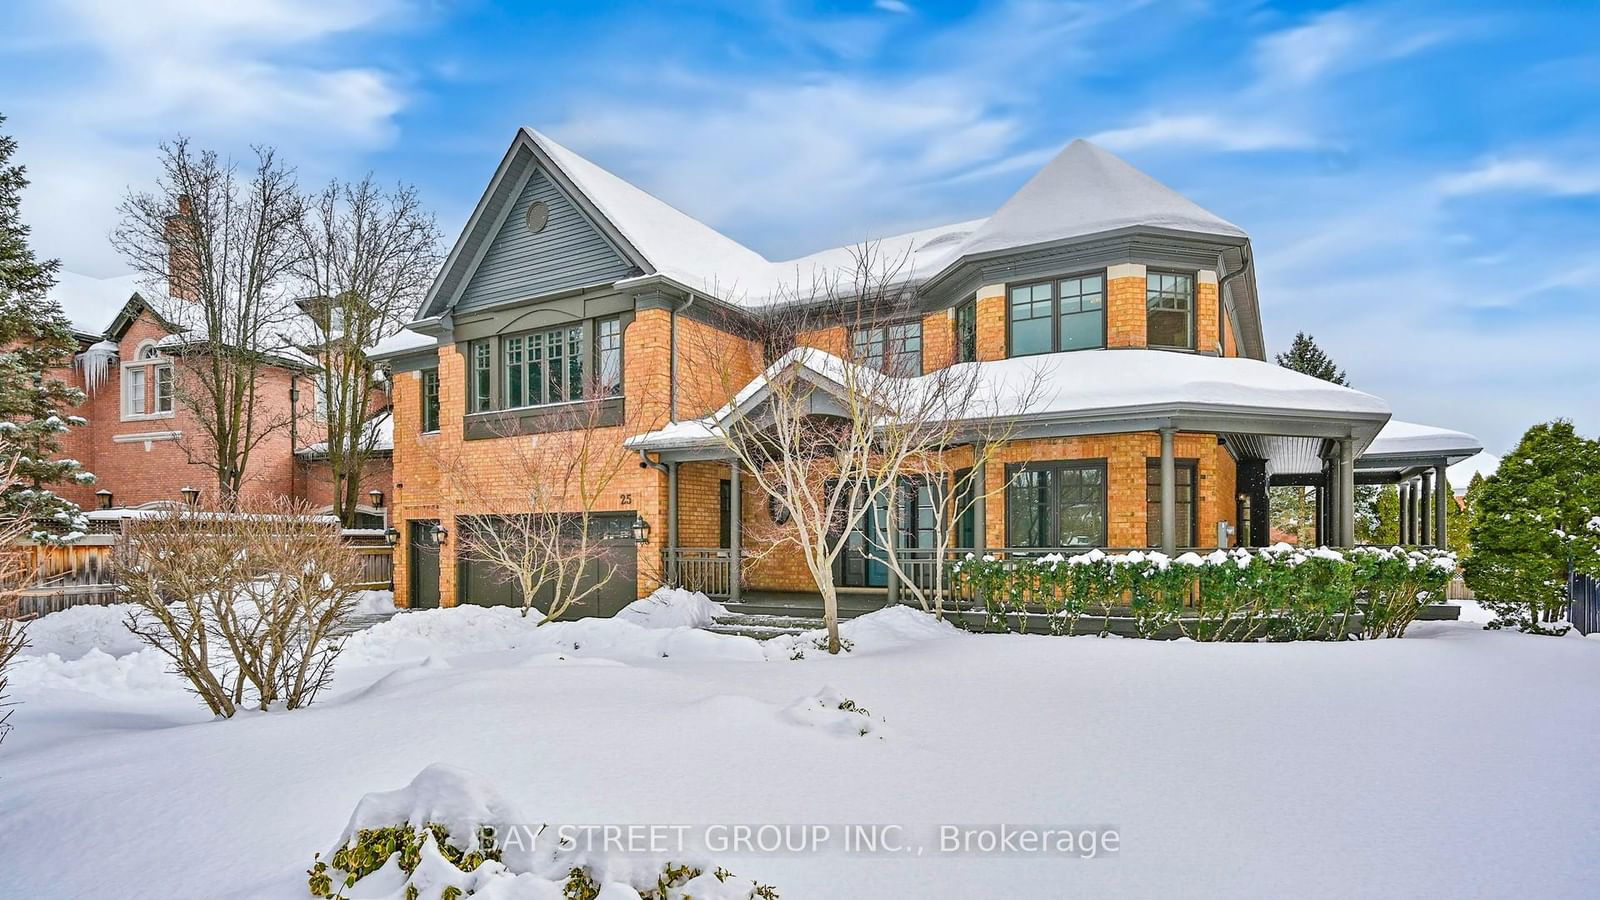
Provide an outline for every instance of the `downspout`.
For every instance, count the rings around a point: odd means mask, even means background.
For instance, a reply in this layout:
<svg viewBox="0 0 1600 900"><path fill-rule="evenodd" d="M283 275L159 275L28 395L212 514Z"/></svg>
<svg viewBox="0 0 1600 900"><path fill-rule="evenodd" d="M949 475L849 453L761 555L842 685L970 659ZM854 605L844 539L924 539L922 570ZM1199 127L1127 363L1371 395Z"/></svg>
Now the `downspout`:
<svg viewBox="0 0 1600 900"><path fill-rule="evenodd" d="M677 423L677 384L678 360L676 336L677 332L677 317L679 313L691 307L695 301L695 295L691 292L681 308L675 305L669 311L669 423Z"/></svg>
<svg viewBox="0 0 1600 900"><path fill-rule="evenodd" d="M1232 273L1225 275L1219 279L1218 286L1219 318L1218 326L1219 330L1219 343L1221 343L1221 332L1224 315L1227 311L1226 298L1226 288L1231 282L1246 273L1250 269L1251 258L1243 247L1241 249L1241 265L1239 269ZM1239 336L1235 334L1236 342Z"/></svg>

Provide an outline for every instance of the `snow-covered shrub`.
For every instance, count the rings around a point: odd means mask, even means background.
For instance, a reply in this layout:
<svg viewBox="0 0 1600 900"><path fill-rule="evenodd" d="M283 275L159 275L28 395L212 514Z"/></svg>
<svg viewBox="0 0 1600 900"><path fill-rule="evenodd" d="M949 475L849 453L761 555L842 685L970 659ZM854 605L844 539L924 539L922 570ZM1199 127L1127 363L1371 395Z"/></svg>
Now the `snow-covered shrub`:
<svg viewBox="0 0 1600 900"><path fill-rule="evenodd" d="M1 742L12 727L9 723L11 713L10 704L7 700L7 669L26 644L25 630L20 622L8 614L6 609L0 609L0 740ZM5 605L0 600L0 606Z"/></svg>
<svg viewBox="0 0 1600 900"><path fill-rule="evenodd" d="M355 586L361 579L357 558L340 538L336 523L291 500L257 502L227 513L177 509L133 521L117 549L113 563L125 600L135 606L125 624L142 641L161 652L214 714L227 718L248 702L260 709L294 709L309 704L328 683L342 644L336 638L355 604Z"/></svg>
<svg viewBox="0 0 1600 900"><path fill-rule="evenodd" d="M801 699L786 709L784 714L790 721L842 736L874 737L883 740L886 733L885 721L873 716L870 710L831 687L825 687L816 694Z"/></svg>
<svg viewBox="0 0 1600 900"><path fill-rule="evenodd" d="M1350 553L1355 569L1354 577L1362 602L1363 620L1356 636L1365 639L1401 636L1428 603L1442 596L1456 569L1456 559L1453 553L1434 549L1358 548Z"/></svg>
<svg viewBox="0 0 1600 900"><path fill-rule="evenodd" d="M453 899L476 895L503 897L562 897L568 900L594 900L601 896L637 896L643 900L778 900L773 887L735 878L729 871L694 860L641 860L584 845L563 835L562 829L533 823L492 787L470 772L440 763L426 767L403 789L365 794L330 852L317 855L307 872L310 895L325 898L362 897L389 900Z"/></svg>

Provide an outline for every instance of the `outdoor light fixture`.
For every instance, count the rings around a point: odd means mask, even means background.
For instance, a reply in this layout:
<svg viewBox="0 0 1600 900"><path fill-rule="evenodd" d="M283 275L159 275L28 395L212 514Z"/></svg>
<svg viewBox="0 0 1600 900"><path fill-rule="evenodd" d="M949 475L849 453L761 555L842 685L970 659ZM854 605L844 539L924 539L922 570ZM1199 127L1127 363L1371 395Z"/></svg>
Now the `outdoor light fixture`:
<svg viewBox="0 0 1600 900"><path fill-rule="evenodd" d="M374 508L382 508L383 504L384 494L382 490L374 489L368 492Z"/></svg>
<svg viewBox="0 0 1600 900"><path fill-rule="evenodd" d="M104 510L112 508L113 494L109 489L101 489L96 492L96 496L98 500L98 508Z"/></svg>
<svg viewBox="0 0 1600 900"><path fill-rule="evenodd" d="M197 504L200 492L200 490L187 486L180 489L180 493L186 505L193 506Z"/></svg>
<svg viewBox="0 0 1600 900"><path fill-rule="evenodd" d="M632 534L636 543L641 544L647 543L649 538L650 526L648 522L640 515L636 515L636 518L631 527Z"/></svg>
<svg viewBox="0 0 1600 900"><path fill-rule="evenodd" d="M400 532L393 527L388 527L384 532L384 537L387 544L391 547L396 546L400 537Z"/></svg>
<svg viewBox="0 0 1600 900"><path fill-rule="evenodd" d="M431 534L436 543L443 544L448 537L448 533L442 524L435 524L431 530Z"/></svg>

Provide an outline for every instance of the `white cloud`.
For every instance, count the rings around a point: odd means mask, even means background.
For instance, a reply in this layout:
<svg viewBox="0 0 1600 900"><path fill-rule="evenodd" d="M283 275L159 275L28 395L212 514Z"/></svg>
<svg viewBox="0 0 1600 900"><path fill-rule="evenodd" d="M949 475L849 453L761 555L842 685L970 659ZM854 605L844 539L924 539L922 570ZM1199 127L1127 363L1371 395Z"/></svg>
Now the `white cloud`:
<svg viewBox="0 0 1600 900"><path fill-rule="evenodd" d="M1376 10L1338 9L1318 16L1306 24L1278 31L1264 37L1256 44L1256 63L1263 80L1305 85L1335 73L1407 57L1446 40L1465 27L1464 23L1446 27L1395 16Z"/></svg>
<svg viewBox="0 0 1600 900"><path fill-rule="evenodd" d="M1314 135L1286 124L1250 119L1227 120L1210 114L1192 114L1170 115L1155 113L1137 125L1103 131L1091 136L1091 140L1114 150L1124 151L1169 146L1178 149L1204 148L1238 152L1283 149L1305 149L1317 146L1320 142Z"/></svg>
<svg viewBox="0 0 1600 900"><path fill-rule="evenodd" d="M72 58L73 69L39 78L6 109L33 184L24 203L39 251L62 258L69 268L100 275L114 274L122 265L106 243L118 200L127 186L145 184L153 173L156 143L182 131L206 146L234 152L251 143L274 143L315 172L343 153L358 153L394 139L394 117L406 100L395 74L312 53L358 31L388 25L407 12L401 0L236 0L224 3L211 0L65 0L33 9L16 37L13 72Z"/></svg>
<svg viewBox="0 0 1600 900"><path fill-rule="evenodd" d="M1522 192L1564 196L1600 194L1600 165L1567 165L1536 157L1493 158L1474 168L1442 177L1437 182L1438 191L1447 196L1459 196L1491 192Z"/></svg>
<svg viewBox="0 0 1600 900"><path fill-rule="evenodd" d="M902 0L875 0L874 7L884 11L901 14L908 14L912 12L910 5Z"/></svg>

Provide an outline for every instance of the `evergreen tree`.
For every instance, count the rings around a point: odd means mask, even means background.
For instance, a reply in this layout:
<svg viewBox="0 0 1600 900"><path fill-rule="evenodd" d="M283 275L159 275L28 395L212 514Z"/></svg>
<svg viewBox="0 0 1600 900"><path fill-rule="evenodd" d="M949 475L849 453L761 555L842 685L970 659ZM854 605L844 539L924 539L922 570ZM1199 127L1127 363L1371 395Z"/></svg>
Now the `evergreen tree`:
<svg viewBox="0 0 1600 900"><path fill-rule="evenodd" d="M1531 427L1495 474L1483 482L1469 536L1473 551L1465 566L1465 577L1480 601L1497 615L1490 628L1514 625L1524 631L1544 634L1561 634L1566 628L1557 624L1564 610L1569 567L1593 568L1594 542L1591 523L1600 512L1600 443L1579 436L1569 421L1559 420Z"/></svg>
<svg viewBox="0 0 1600 900"><path fill-rule="evenodd" d="M1399 542L1400 502L1398 488L1392 484L1382 486L1378 491L1372 519L1361 519L1368 527L1367 532L1357 535L1364 541L1383 546L1396 546Z"/></svg>
<svg viewBox="0 0 1600 900"><path fill-rule="evenodd" d="M1451 510L1447 522L1447 538L1449 547L1463 562L1471 553L1470 529L1476 518L1476 511L1485 481L1481 473L1474 472L1465 492Z"/></svg>
<svg viewBox="0 0 1600 900"><path fill-rule="evenodd" d="M1279 365L1307 375L1337 384L1348 386L1347 376L1315 342L1312 336L1298 331L1289 350L1276 356L1276 361Z"/></svg>
<svg viewBox="0 0 1600 900"><path fill-rule="evenodd" d="M51 485L93 483L94 477L75 460L54 458L60 450L60 436L71 427L87 423L66 411L84 401L84 394L49 373L70 366L78 344L59 305L48 297L59 261L37 261L27 241L29 230L20 220L20 193L27 184L23 167L9 162L17 146L13 138L0 134L0 349L0 427L0 470L11 468L17 483L0 495L0 517L33 522L31 538L41 541L67 541L88 528L80 507L52 492Z"/></svg>

